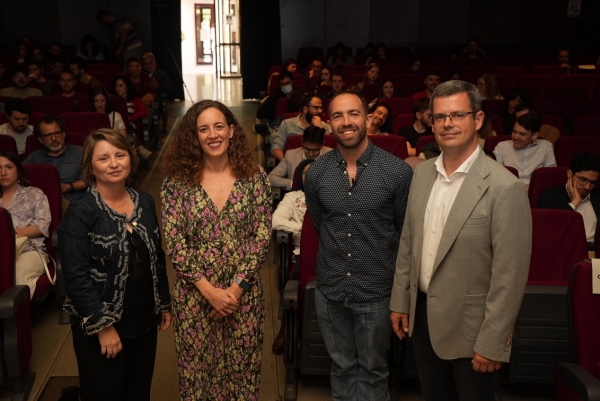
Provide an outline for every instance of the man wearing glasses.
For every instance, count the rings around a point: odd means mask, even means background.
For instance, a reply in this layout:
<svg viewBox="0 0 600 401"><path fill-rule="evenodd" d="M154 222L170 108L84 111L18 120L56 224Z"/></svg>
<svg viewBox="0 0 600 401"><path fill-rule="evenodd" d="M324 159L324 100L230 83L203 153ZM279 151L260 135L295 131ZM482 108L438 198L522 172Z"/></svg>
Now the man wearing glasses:
<svg viewBox="0 0 600 401"><path fill-rule="evenodd" d="M600 215L600 194L593 190L599 187L600 171L600 158L596 155L590 152L582 152L574 157L567 172L567 184L554 187L544 190L540 195L538 201L539 208L545 208L569 210L574 210L582 215L588 243L593 250L594 239L598 231L598 219Z"/></svg>
<svg viewBox="0 0 600 401"><path fill-rule="evenodd" d="M519 179L528 186L532 175L533 171L541 167L556 167L556 163L552 143L543 139L538 138L542 123L541 117L536 112L530 112L517 118L511 136L511 140L498 143L493 152L498 162L505 166L511 166L517 169L519 174Z"/></svg>
<svg viewBox="0 0 600 401"><path fill-rule="evenodd" d="M272 132L271 147L271 155L280 162L284 156L283 151L287 138L293 135L302 135L305 129L312 125L318 127L324 128L327 134L330 131L328 125L321 120L321 114L324 110L322 101L320 97L313 93L309 93L302 98L300 114L296 117L288 119L282 122L277 131Z"/></svg>
<svg viewBox="0 0 600 401"><path fill-rule="evenodd" d="M81 165L82 163L82 147L66 143L65 124L60 118L53 116L45 116L35 124L33 131L43 148L35 151L28 156L24 163L46 164L50 164L54 166L58 169L63 198L71 202L79 199L83 194L88 186L86 182L81 179L82 173Z"/></svg>
<svg viewBox="0 0 600 401"><path fill-rule="evenodd" d="M520 307L526 284L531 251L531 214L525 186L502 166L486 156L478 144L478 132L484 121L484 114L481 110L481 97L475 85L462 81L454 80L440 84L432 94L431 103L433 131L442 152L439 157L425 161L416 168L409 195L407 211L401 237L390 304L392 327L398 338L412 337L421 386L426 400L494 401L493 375L510 357L513 327Z"/></svg>
<svg viewBox="0 0 600 401"><path fill-rule="evenodd" d="M293 178L295 170L302 160L309 159L317 159L319 156L328 152L333 149L323 145L325 132L323 128L310 125L303 131L302 148L288 150L280 163L270 172L268 176L271 186L284 188L288 190L292 189Z"/></svg>
<svg viewBox="0 0 600 401"><path fill-rule="evenodd" d="M36 88L32 88L28 86L30 82L29 74L27 68L22 66L18 66L13 69L12 80L14 87L10 87L4 88L0 91L0 96L6 96L16 98L24 99L30 96L41 96L43 95L41 90Z"/></svg>

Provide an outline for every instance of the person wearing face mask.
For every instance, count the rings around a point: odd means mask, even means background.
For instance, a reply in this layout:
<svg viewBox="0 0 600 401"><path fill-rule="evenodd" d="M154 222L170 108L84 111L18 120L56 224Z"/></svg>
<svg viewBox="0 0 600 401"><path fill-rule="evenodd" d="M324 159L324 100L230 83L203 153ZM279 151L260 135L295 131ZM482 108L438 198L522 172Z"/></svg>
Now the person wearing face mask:
<svg viewBox="0 0 600 401"><path fill-rule="evenodd" d="M280 91L273 95L267 97L257 111L256 118L262 120L267 120L271 122L275 120L275 112L278 99L285 97L289 97L293 89L293 85L294 75L287 70L282 70L279 74Z"/></svg>
<svg viewBox="0 0 600 401"><path fill-rule="evenodd" d="M280 162L284 156L283 151L287 138L293 135L302 135L307 127L314 126L323 128L327 135L330 131L328 125L321 120L321 114L324 110L322 101L320 97L312 92L303 97L301 104L300 114L296 117L287 119L281 123L278 130L274 132L271 141L271 155Z"/></svg>

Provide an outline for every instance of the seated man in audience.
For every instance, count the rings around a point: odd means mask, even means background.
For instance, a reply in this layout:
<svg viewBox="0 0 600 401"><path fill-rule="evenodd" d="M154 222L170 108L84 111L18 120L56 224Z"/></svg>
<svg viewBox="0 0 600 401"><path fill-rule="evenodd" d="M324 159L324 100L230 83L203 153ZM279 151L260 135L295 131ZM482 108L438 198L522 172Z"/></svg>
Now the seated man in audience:
<svg viewBox="0 0 600 401"><path fill-rule="evenodd" d="M56 42L51 42L48 48L48 52L50 56L57 56L62 55L62 47L60 43Z"/></svg>
<svg viewBox="0 0 600 401"><path fill-rule="evenodd" d="M420 136L433 135L431 117L431 112L428 98L420 98L415 101L413 105L413 114L415 121L412 126L403 127L398 130L398 135L405 138L409 156L416 156L416 147Z"/></svg>
<svg viewBox="0 0 600 401"><path fill-rule="evenodd" d="M309 93L304 96L302 100L301 113L296 117L290 118L282 122L278 129L272 133L271 148L271 154L277 161L281 161L284 155L283 152L287 138L293 135L302 135L305 129L311 126L321 127L329 134L329 128L327 124L321 120L321 114L323 111L323 106L321 98L317 95L313 93Z"/></svg>
<svg viewBox="0 0 600 401"><path fill-rule="evenodd" d="M261 106L257 109L257 119L264 120L271 122L275 121L275 115L277 102L279 98L289 97L293 89L293 82L294 78L293 74L286 70L280 72L278 77L280 86L280 91L273 95L268 96Z"/></svg>
<svg viewBox="0 0 600 401"><path fill-rule="evenodd" d="M568 73L571 69L572 68L570 64L570 54L569 50L565 49L561 49L563 50L559 50L557 58L558 61L563 70L564 71Z"/></svg>
<svg viewBox="0 0 600 401"><path fill-rule="evenodd" d="M31 113L31 107L24 99L14 98L7 102L5 106L5 111L9 121L10 122L0 125L0 135L7 135L12 137L16 143L19 156L23 156L25 152L27 137L33 134L32 127L28 124Z"/></svg>
<svg viewBox="0 0 600 401"><path fill-rule="evenodd" d="M311 125L304 130L301 148L288 150L279 164L270 172L268 176L271 186L284 188L288 190L292 189L294 173L297 167L302 160L309 159L315 159L333 149L323 145L325 132L323 128Z"/></svg>
<svg viewBox="0 0 600 401"><path fill-rule="evenodd" d="M43 74L43 64L40 60L30 59L27 65L30 82L34 82L40 85L44 96L50 96L52 87L56 82L56 81L46 79Z"/></svg>
<svg viewBox="0 0 600 401"><path fill-rule="evenodd" d="M74 74L77 81L86 84L90 85L94 90L98 88L102 87L101 82L97 79L89 74L86 69L87 65L86 61L80 57L74 57L70 62L70 69Z"/></svg>
<svg viewBox="0 0 600 401"><path fill-rule="evenodd" d="M23 66L18 66L13 69L12 80L14 87L7 87L0 90L0 96L6 96L16 98L24 99L30 96L43 96L42 91L36 88L32 88L28 86L30 82L29 74L27 68Z"/></svg>
<svg viewBox="0 0 600 401"><path fill-rule="evenodd" d="M440 83L440 73L436 70L432 70L427 73L424 81L425 89L424 91L413 94L412 99L427 98L431 98L432 94L435 89Z"/></svg>
<svg viewBox="0 0 600 401"><path fill-rule="evenodd" d="M307 76L307 85L310 89L314 87L320 82L320 73L323 66L323 60L319 57L315 57L312 62Z"/></svg>
<svg viewBox="0 0 600 401"><path fill-rule="evenodd" d="M164 71L157 68L155 57L152 53L148 52L141 56L143 70L147 73L151 80L151 82L156 94L159 95L165 93L169 96L173 93L174 88L167 73Z"/></svg>
<svg viewBox="0 0 600 401"><path fill-rule="evenodd" d="M36 123L33 131L43 148L35 151L28 156L24 163L50 164L56 167L58 171L61 184L62 196L70 202L80 199L83 195L88 186L86 182L81 179L82 175L82 147L76 145L72 145L65 142L65 124L60 118L53 116L46 116Z"/></svg>
<svg viewBox="0 0 600 401"><path fill-rule="evenodd" d="M72 112L87 112L89 108L89 97L87 93L75 90L76 81L75 74L70 70L64 70L60 73L59 84L62 90L53 96L62 96L67 98L71 101Z"/></svg>
<svg viewBox="0 0 600 401"><path fill-rule="evenodd" d="M487 59L487 55L485 49L481 47L478 39L472 36L469 40L466 46L461 53L457 54L456 58L466 58L470 60Z"/></svg>
<svg viewBox="0 0 600 401"><path fill-rule="evenodd" d="M516 168L519 174L519 179L528 186L532 174L535 169L542 167L555 167L556 163L552 144L546 140L538 139L539 131L541 127L541 119L538 113L533 112L523 115L516 120L512 133L512 140L500 142L496 147L493 152L498 162L505 166L510 166Z"/></svg>
<svg viewBox="0 0 600 401"><path fill-rule="evenodd" d="M593 189L598 188L600 176L600 158L596 155L590 152L582 152L574 157L567 172L567 184L557 186L544 190L540 195L538 201L538 207L543 208L574 210L582 215L588 243L593 248L595 237L599 230L598 221L600 214L600 192ZM597 259L600 255L595 255Z"/></svg>
<svg viewBox="0 0 600 401"><path fill-rule="evenodd" d="M551 125L547 124L542 124L539 134L538 138L547 140L553 144L553 145L560 136L559 130L555 127ZM520 100L518 105L515 108L515 117L517 118L523 115L534 111L533 105L523 100Z"/></svg>
<svg viewBox="0 0 600 401"><path fill-rule="evenodd" d="M136 57L131 57L127 60L126 69L137 91L139 96L146 107L151 108L155 97L155 92L154 87L150 78L147 74L143 72L140 60Z"/></svg>
<svg viewBox="0 0 600 401"><path fill-rule="evenodd" d="M331 91L327 94L327 98L332 98L344 90L345 83L343 75L341 72L334 72L331 76Z"/></svg>
<svg viewBox="0 0 600 401"><path fill-rule="evenodd" d="M64 57L60 55L56 55L51 57L49 66L50 68L50 72L53 74L57 74L57 75L65 69L65 66L66 62Z"/></svg>

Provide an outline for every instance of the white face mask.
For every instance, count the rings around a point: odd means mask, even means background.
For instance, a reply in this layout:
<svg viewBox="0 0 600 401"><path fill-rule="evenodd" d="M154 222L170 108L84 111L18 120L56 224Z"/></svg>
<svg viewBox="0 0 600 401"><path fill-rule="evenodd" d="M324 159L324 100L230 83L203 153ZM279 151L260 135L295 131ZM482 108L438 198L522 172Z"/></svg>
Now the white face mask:
<svg viewBox="0 0 600 401"><path fill-rule="evenodd" d="M292 89L292 84L287 85L283 86L282 85L281 89L284 94L288 94L291 93Z"/></svg>

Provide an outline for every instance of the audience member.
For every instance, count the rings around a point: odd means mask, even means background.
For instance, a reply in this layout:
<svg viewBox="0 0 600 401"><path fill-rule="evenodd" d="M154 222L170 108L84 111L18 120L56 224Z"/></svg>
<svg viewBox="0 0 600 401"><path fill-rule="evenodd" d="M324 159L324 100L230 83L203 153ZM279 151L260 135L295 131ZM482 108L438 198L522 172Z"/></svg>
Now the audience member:
<svg viewBox="0 0 600 401"><path fill-rule="evenodd" d="M334 71L341 71L345 65L351 65L355 63L345 46L342 42L338 42L335 46L334 53L329 57L327 61L327 65L331 66Z"/></svg>
<svg viewBox="0 0 600 401"><path fill-rule="evenodd" d="M542 124L539 134L538 138L546 140L550 142L554 145L557 140L560 136L560 131L555 127L551 125L547 124ZM533 105L527 101L521 100L515 108L515 114L516 118L528 113L534 111Z"/></svg>
<svg viewBox="0 0 600 401"><path fill-rule="evenodd" d="M100 81L94 77L91 76L87 71L87 63L83 58L79 57L74 57L70 62L70 69L73 73L75 77L76 81L86 84L91 85L92 89L96 89L102 87L102 85Z"/></svg>
<svg viewBox="0 0 600 401"><path fill-rule="evenodd" d="M50 64L49 65L50 69L50 73L58 75L65 69L66 60L63 56L59 54L60 55L51 56L49 59Z"/></svg>
<svg viewBox="0 0 600 401"><path fill-rule="evenodd" d="M14 50L14 59L17 64L23 64L27 61L28 57L28 50L25 44L18 42L20 43L16 43Z"/></svg>
<svg viewBox="0 0 600 401"><path fill-rule="evenodd" d="M376 57L378 61L381 60L385 60L386 58L386 48L385 44L380 42L381 43L377 43L375 47L376 53Z"/></svg>
<svg viewBox="0 0 600 401"><path fill-rule="evenodd" d="M12 80L14 86L4 88L0 90L0 96L6 96L8 97L24 99L31 96L42 96L43 94L41 90L34 88L29 87L30 78L27 67L23 65L19 65L21 66L17 66L13 69Z"/></svg>
<svg viewBox="0 0 600 401"><path fill-rule="evenodd" d="M533 171L541 167L555 167L556 163L552 144L545 140L538 138L539 133L542 123L540 116L535 111L521 116L516 121L512 133L512 140L500 142L493 151L499 164L516 168L519 174L519 179L528 186Z"/></svg>
<svg viewBox="0 0 600 401"><path fill-rule="evenodd" d="M528 101L526 93L523 89L519 88L513 88L508 94L505 100L505 106L501 115L502 119L503 127L503 132L506 133L512 132L512 131L516 117L515 113L515 109L521 101Z"/></svg>
<svg viewBox="0 0 600 401"><path fill-rule="evenodd" d="M553 187L542 191L538 200L538 206L542 208L574 210L582 215L588 243L592 246L599 231L598 220L600 216L600 193L593 190L597 188L600 177L600 158L595 154L587 151L578 154L573 159L567 172L567 184ZM600 255L594 255L598 258Z"/></svg>
<svg viewBox="0 0 600 401"><path fill-rule="evenodd" d="M413 94L412 99L427 98L431 98L432 94L435 89L440 83L440 79L441 75L437 70L430 70L427 74L424 80L425 90Z"/></svg>
<svg viewBox="0 0 600 401"><path fill-rule="evenodd" d="M487 54L484 48L480 46L479 40L473 36L469 40L466 46L462 51L462 52L457 55L457 58L466 58L470 60L483 59L487 59Z"/></svg>
<svg viewBox="0 0 600 401"><path fill-rule="evenodd" d="M43 72L44 71L42 62L35 59L30 59L27 66L30 82L34 82L38 84L41 88L43 95L47 96L51 95L52 87L56 82L45 78Z"/></svg>
<svg viewBox="0 0 600 401"><path fill-rule="evenodd" d="M378 83L380 68L378 63L373 62L368 64L366 68L364 77L363 81L358 83L357 85L360 90L362 90L365 84L374 84Z"/></svg>
<svg viewBox="0 0 600 401"><path fill-rule="evenodd" d="M127 129L120 113L113 110L112 101L109 94L103 86L99 88L93 89L90 95L90 109L98 113L104 113L108 115L111 124L111 128L117 131L125 137L127 137Z"/></svg>
<svg viewBox="0 0 600 401"><path fill-rule="evenodd" d="M315 57L312 62L307 76L307 87L315 87L317 82L320 78L320 73L323 66L323 61L321 57Z"/></svg>
<svg viewBox="0 0 600 401"><path fill-rule="evenodd" d="M151 108L155 97L154 86L150 78L147 74L142 72L142 67L139 58L135 57L131 57L126 60L126 70L129 74L131 80L137 92L138 98L139 96L146 107Z"/></svg>
<svg viewBox="0 0 600 401"><path fill-rule="evenodd" d="M394 83L392 79L386 78L388 79L382 79L380 87L379 98L390 98L394 97Z"/></svg>
<svg viewBox="0 0 600 401"><path fill-rule="evenodd" d="M365 47L364 53L365 59L364 65L368 65L369 64L373 61L376 56L375 49L375 47L373 43L368 43Z"/></svg>
<svg viewBox="0 0 600 401"><path fill-rule="evenodd" d="M565 49L561 49L558 53L557 58L559 64L566 73L569 73L572 67L571 68L570 61L570 54L569 50Z"/></svg>
<svg viewBox="0 0 600 401"><path fill-rule="evenodd" d="M344 90L345 83L343 74L340 72L334 72L331 76L331 90L327 95L328 98L332 98L336 95L340 93Z"/></svg>
<svg viewBox="0 0 600 401"><path fill-rule="evenodd" d="M5 111L8 118L8 123L0 125L0 134L10 136L15 140L17 147L19 156L23 156L25 152L27 136L33 135L32 127L28 124L31 113L31 106L23 99L17 98L13 98L6 103L5 107Z"/></svg>
<svg viewBox="0 0 600 401"><path fill-rule="evenodd" d="M114 50L114 55L124 62L131 57L135 57L139 58L143 52L142 42L136 31L131 23L122 17L115 16L104 10L100 10L97 15L97 20L105 25L109 26L113 31L115 47Z"/></svg>
<svg viewBox="0 0 600 401"><path fill-rule="evenodd" d="M478 131L478 143L482 149L484 149L485 141L489 138L498 134L493 130L491 116L487 109L484 102L482 104L481 109L484 114L484 119L481 127ZM495 157L494 155L494 160L496 160Z"/></svg>
<svg viewBox="0 0 600 401"><path fill-rule="evenodd" d="M63 204L64 212L69 202L80 200L89 185L82 179L82 150L81 146L69 144L65 141L66 135L66 128L64 123L60 118L53 116L45 116L35 124L33 131L43 148L37 150L32 153L25 159L24 163L45 164L50 164L57 168L61 184L61 189L62 195L68 202Z"/></svg>
<svg viewBox="0 0 600 401"><path fill-rule="evenodd" d="M323 85L327 86L331 86L331 77L332 71L330 67L326 66L323 66L320 73L320 78L316 88Z"/></svg>
<svg viewBox="0 0 600 401"><path fill-rule="evenodd" d="M85 92L75 90L76 81L74 73L70 70L65 70L60 73L59 83L61 90L59 93L54 94L54 96L62 96L67 98L71 101L72 112L88 112L88 94Z"/></svg>
<svg viewBox="0 0 600 401"><path fill-rule="evenodd" d="M276 71L272 73L268 80L267 89L267 93L270 93L271 78L274 76L278 76L279 75L281 71L289 71L292 75L292 83L294 79L294 75L296 72L297 68L297 64L295 60L290 58L291 59L286 59L283 63L280 71Z"/></svg>
<svg viewBox="0 0 600 401"><path fill-rule="evenodd" d="M75 56L87 60L104 61L105 59L104 55L100 49L96 40L94 36L90 34L85 34L82 39L80 46Z"/></svg>
<svg viewBox="0 0 600 401"><path fill-rule="evenodd" d="M43 66L44 60L44 54L41 46L37 45L35 45L32 49L31 53L32 59L33 59L42 63Z"/></svg>
<svg viewBox="0 0 600 401"><path fill-rule="evenodd" d="M294 78L293 74L286 70L282 70L279 74L280 91L273 95L271 95L266 98L258 109L256 115L259 120L268 120L271 124L276 118L275 114L277 102L280 98L289 97L293 89L293 82Z"/></svg>
<svg viewBox="0 0 600 401"><path fill-rule="evenodd" d="M436 160L423 162L415 172L399 248L390 305L393 330L400 339L411 336L423 398L427 400L494 400L494 372L509 361L514 327L526 286L531 252L531 213L527 196L522 184L509 172L487 157L478 145L477 133L484 119L480 110L481 98L474 84L453 80L440 84L431 98L434 134L444 152Z"/></svg>
<svg viewBox="0 0 600 401"><path fill-rule="evenodd" d="M412 62L411 60L410 71L411 73L415 74L419 73L419 69L420 69L422 63L421 58L420 56L415 54L413 57Z"/></svg>
<svg viewBox="0 0 600 401"><path fill-rule="evenodd" d="M315 300L318 321L327 351L332 358L331 387L333 399L389 400L387 354L390 344L390 322L389 297L400 235L402 231L412 173L407 163L372 144L367 135L367 107L364 99L353 93L342 93L333 99L330 106L330 115L332 130L338 143L337 147L314 162L307 172L305 187L307 207L320 239L317 259Z"/></svg>
<svg viewBox="0 0 600 401"><path fill-rule="evenodd" d="M391 108L385 103L376 102L371 105L369 105L367 123L367 135L387 135L393 131L393 118L391 115Z"/></svg>
<svg viewBox="0 0 600 401"><path fill-rule="evenodd" d="M446 80L462 80L462 70L458 67L453 67L449 69L448 74L448 79Z"/></svg>
<svg viewBox="0 0 600 401"><path fill-rule="evenodd" d="M491 73L485 73L477 79L477 87L483 99L503 99L499 86L496 80L496 76Z"/></svg>
<svg viewBox="0 0 600 401"><path fill-rule="evenodd" d="M27 237L31 243L26 245L17 257L15 265L11 266L14 270L14 285L28 285L31 299L36 289L37 280L45 271L43 258L48 262L44 241L49 235L49 228L51 221L51 216L49 204L46 195L38 188L31 186L26 177L24 169L17 155L8 151L0 151L0 208L4 208L10 213L15 233L17 238ZM3 248L9 244L2 244ZM36 248L40 253L36 252Z"/></svg>
<svg viewBox="0 0 600 401"><path fill-rule="evenodd" d="M430 104L428 98L418 98L413 105L413 115L415 119L414 123L407 127L401 127L398 131L397 135L405 137L409 156L416 156L416 147L420 136L433 135L432 128Z"/></svg>
<svg viewBox="0 0 600 401"><path fill-rule="evenodd" d="M294 174L300 162L307 159L316 159L321 155L333 150L323 145L325 132L323 128L311 125L303 131L302 148L292 149L288 150L281 161L268 175L271 186L284 188L288 190L292 189Z"/></svg>
<svg viewBox="0 0 600 401"><path fill-rule="evenodd" d="M288 137L294 135L302 135L305 129L311 126L322 127L328 134L329 130L328 125L321 120L321 114L324 110L321 98L317 95L313 93L309 93L304 96L302 100L301 112L297 117L289 118L282 122L277 131L274 131L271 140L271 155L278 161L283 160L283 150Z"/></svg>
<svg viewBox="0 0 600 401"><path fill-rule="evenodd" d="M62 46L60 43L56 42L51 42L48 48L48 53L51 57L58 56L62 56Z"/></svg>
<svg viewBox="0 0 600 401"><path fill-rule="evenodd" d="M152 85L156 93L160 95L160 94L165 93L168 97L172 96L174 88L169 76L166 72L158 68L155 57L153 53L148 52L143 54L141 58L144 72L147 73L151 80Z"/></svg>

